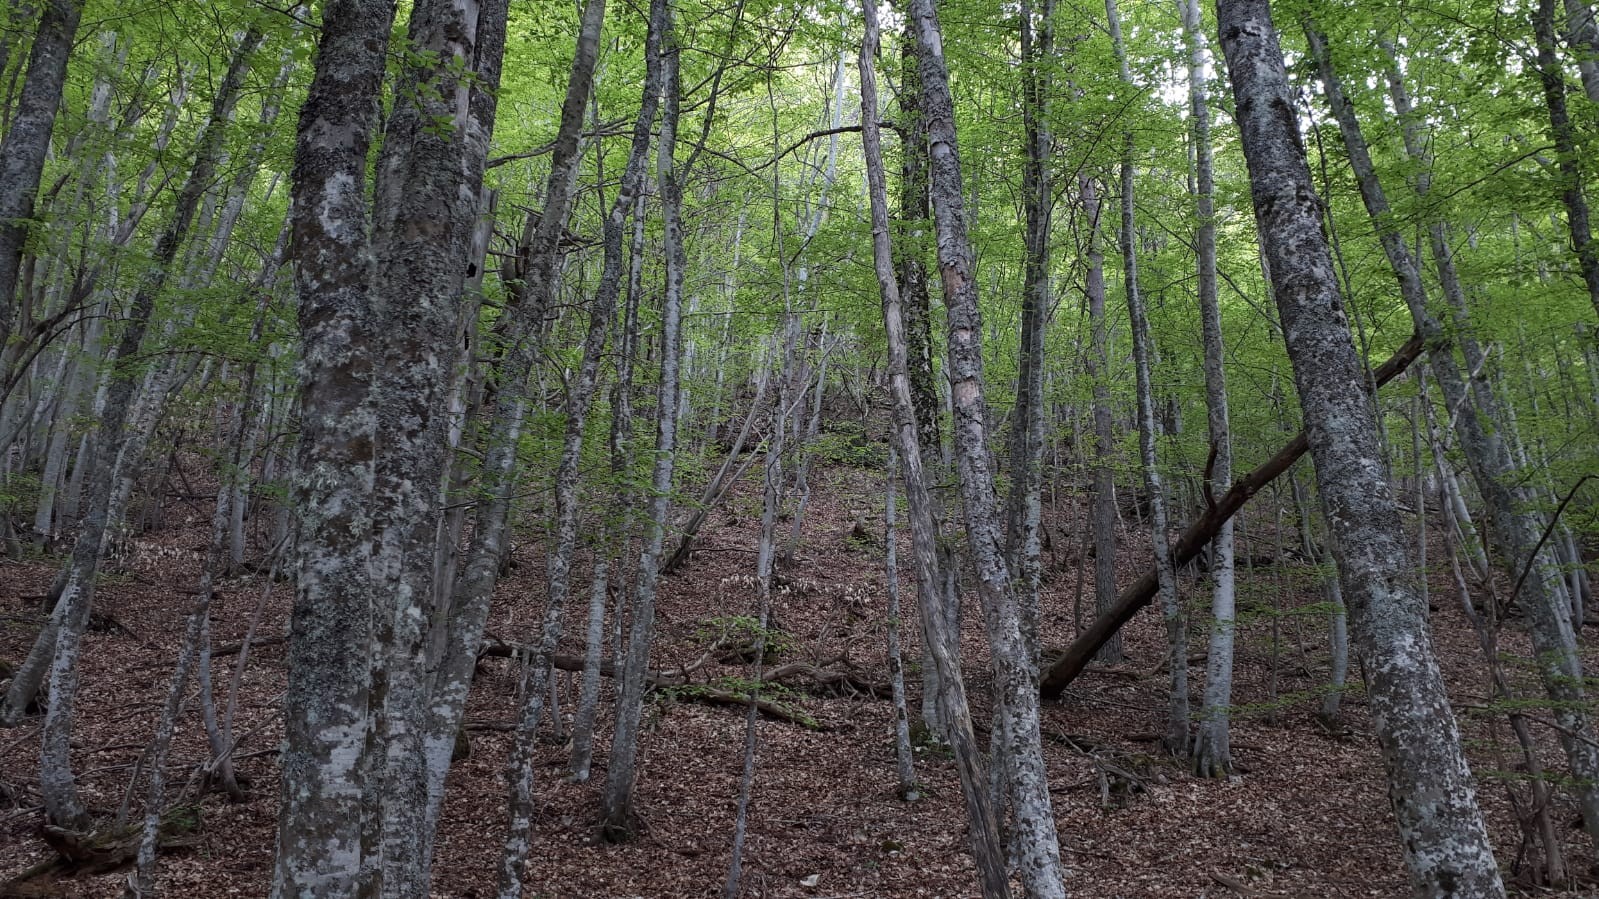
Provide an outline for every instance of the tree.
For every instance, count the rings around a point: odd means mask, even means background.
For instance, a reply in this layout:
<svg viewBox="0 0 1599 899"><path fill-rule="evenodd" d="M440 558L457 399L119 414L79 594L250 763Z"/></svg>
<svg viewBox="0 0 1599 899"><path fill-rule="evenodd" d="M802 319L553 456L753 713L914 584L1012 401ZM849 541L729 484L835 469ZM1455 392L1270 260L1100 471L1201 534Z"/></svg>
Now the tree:
<svg viewBox="0 0 1599 899"><path fill-rule="evenodd" d="M1504 893L1425 624L1425 609L1404 577L1406 559L1396 505L1383 472L1373 419L1321 221L1321 205L1313 187L1275 27L1266 0L1218 0L1218 28L1229 72L1253 200L1263 228L1262 246L1273 273L1274 298L1281 316L1323 504L1329 522L1356 648L1368 676L1368 693L1390 783L1390 795L1416 893L1431 896L1500 896Z"/></svg>

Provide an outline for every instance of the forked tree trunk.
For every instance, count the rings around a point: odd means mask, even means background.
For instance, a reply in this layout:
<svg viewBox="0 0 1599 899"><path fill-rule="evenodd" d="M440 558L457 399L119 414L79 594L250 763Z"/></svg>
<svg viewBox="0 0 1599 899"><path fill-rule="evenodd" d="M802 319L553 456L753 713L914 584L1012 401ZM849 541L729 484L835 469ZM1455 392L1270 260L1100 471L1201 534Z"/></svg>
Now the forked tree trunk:
<svg viewBox="0 0 1599 899"><path fill-rule="evenodd" d="M1505 895L1425 623L1425 610L1410 587L1397 507L1384 476L1371 403L1350 335L1297 122L1293 97L1267 0L1219 0L1217 8L1219 31L1233 89L1241 140L1290 357L1354 633L1354 643L1367 672L1368 699L1387 770L1390 792L1414 891L1426 896L1497 897Z"/></svg>
<svg viewBox="0 0 1599 899"><path fill-rule="evenodd" d="M891 245L884 170L882 161L875 68L872 61L881 37L875 4L869 2L863 8L866 27L859 60L862 136L872 231L874 268L882 301L888 351L887 373L892 401L895 445L904 466L904 478L915 559L923 640L938 672L937 691L938 714L954 756L965 804L980 892L987 899L1001 899L1010 895L1006 862L972 726L962 675L952 649L957 641L940 601L942 588L932 499L925 480L919 421L912 387L906 326Z"/></svg>
<svg viewBox="0 0 1599 899"><path fill-rule="evenodd" d="M609 839L623 839L631 834L636 766L649 653L653 635L659 562L667 524L675 459L679 348L685 253L681 212L682 195L674 159L680 104L679 50L666 0L652 0L652 29L659 25L663 103L657 165L664 230L663 254L666 262L666 280L661 319L661 376L657 395L655 455L650 490L649 513L631 609L632 619L617 706L616 724L602 803L602 826Z"/></svg>
<svg viewBox="0 0 1599 899"><path fill-rule="evenodd" d="M1001 727L1005 735L1004 760L1014 823L1010 851L1027 895L1044 899L1065 895L1064 876L1041 744L1037 664L1027 646L1021 612L1004 556L1001 525L988 447L989 423L984 391L982 328L973 258L965 217L960 157L940 24L932 0L911 0L910 15L917 38L922 106L929 134L930 184L939 265L947 313L947 366L954 417L953 440L972 562L983 609L996 687L1003 700Z"/></svg>
<svg viewBox="0 0 1599 899"><path fill-rule="evenodd" d="M368 401L376 424L372 573L374 646L372 671L373 723L369 744L381 755L364 760L372 768L364 786L368 813L378 813L378 883L384 896L416 896L428 892L431 833L428 820L429 772L425 751L430 699L428 662L435 595L436 547L448 448L444 402L451 373L457 364L456 311L463 296L488 147L493 129L508 0L418 0L410 14L407 45L413 53L400 72L376 170L372 245L377 265L370 297L373 320L382 328Z"/></svg>

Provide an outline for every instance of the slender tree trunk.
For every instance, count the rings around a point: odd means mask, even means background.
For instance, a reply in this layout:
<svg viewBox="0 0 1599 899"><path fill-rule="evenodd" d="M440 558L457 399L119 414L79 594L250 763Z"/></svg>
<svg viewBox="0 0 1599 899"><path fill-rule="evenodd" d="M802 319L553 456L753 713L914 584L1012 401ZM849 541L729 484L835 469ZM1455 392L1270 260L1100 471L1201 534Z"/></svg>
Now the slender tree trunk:
<svg viewBox="0 0 1599 899"><path fill-rule="evenodd" d="M1351 339L1295 114L1295 105L1266 0L1219 0L1218 27L1232 83L1241 138L1289 352L1354 631L1354 641L1367 674L1369 702L1388 773L1390 792L1414 891L1427 896L1504 896L1502 885L1425 624L1425 609L1406 583L1406 564L1396 505L1382 470L1371 404Z"/></svg>
<svg viewBox="0 0 1599 899"><path fill-rule="evenodd" d="M1218 296L1213 170L1206 68L1209 59L1200 0L1183 0L1184 29L1189 52L1188 68L1191 133L1195 151L1197 281L1203 344L1210 457L1205 486L1207 504L1218 485L1224 489L1232 486L1232 446L1224 360L1224 344ZM1211 622L1203 703L1193 753L1194 771L1201 776L1224 777L1231 773L1230 722L1236 618L1233 524L1230 518L1220 524L1210 544Z"/></svg>
<svg viewBox="0 0 1599 899"><path fill-rule="evenodd" d="M94 456L88 463L93 484L89 511L83 522L68 565L50 671L50 691L41 743L41 790L49 819L62 826L82 826L88 816L78 797L71 767L70 744L78 679L77 661L82 633L88 622L99 561L105 539L119 519L119 475L130 479L149 436L148 429L136 432L132 441L125 440L137 380L130 371L113 371L108 379L107 401ZM125 325L117 347L117 359L125 363L136 356L172 266L193 222L195 212L216 168L228 124L251 59L263 36L252 29L236 45L227 71L214 96L208 120L197 141L192 169L178 197L171 217L160 234L150 264L133 297L129 322Z"/></svg>
<svg viewBox="0 0 1599 899"><path fill-rule="evenodd" d="M1092 345L1088 365L1093 394L1094 454L1091 529L1093 534L1095 606L1097 617L1107 614L1116 601L1116 510L1114 472L1111 462L1115 451L1113 415L1109 385L1109 354L1110 332L1105 307L1104 261L1100 227L1102 205L1094 178L1080 176L1080 196L1088 227L1086 295L1088 299ZM1123 659L1121 637L1116 633L1100 648L1099 661L1112 664Z"/></svg>
<svg viewBox="0 0 1599 899"><path fill-rule="evenodd" d="M917 37L922 107L929 133L930 183L940 272L948 320L947 357L954 425L952 432L971 554L989 636L993 673L1003 704L1004 756L1015 824L1011 847L1026 894L1033 897L1064 897L1064 877L1041 745L1037 664L1027 646L1021 612L1003 552L1002 533L987 442L989 428L983 381L982 330L972 252L966 229L960 159L940 25L931 0L911 0L910 13Z"/></svg>
<svg viewBox="0 0 1599 899"><path fill-rule="evenodd" d="M916 568L923 639L937 669L938 713L953 752L964 798L981 895L988 899L1010 896L1006 862L971 723L962 674L953 651L955 640L940 600L941 582L933 501L925 481L919 420L910 375L907 330L891 245L878 116L876 75L872 60L881 38L875 5L868 2L863 8L866 27L859 63L862 135L872 229L874 267L881 295L888 350L887 372L893 407L895 445L902 462Z"/></svg>
<svg viewBox="0 0 1599 899"><path fill-rule="evenodd" d="M1592 304L1599 312L1599 246L1594 243L1590 221L1590 212L1584 188L1584 171L1575 129L1570 118L1564 69L1558 54L1559 46L1556 24L1556 0L1539 0L1533 18L1537 67L1550 122L1550 132L1555 144L1560 198L1565 208L1570 243Z"/></svg>
<svg viewBox="0 0 1599 899"><path fill-rule="evenodd" d="M1149 519L1159 595L1167 631L1169 688L1168 713L1164 741L1167 752L1186 759L1190 744L1187 625L1178 594L1170 547L1165 490L1158 466L1158 436L1151 368L1153 353L1149 324L1138 279L1134 181L1134 137L1130 130L1124 132L1120 170L1121 198L1120 248L1123 257L1124 287L1132 330L1140 437L1140 453L1150 505ZM1115 0L1106 0L1107 20L1126 89L1135 90L1122 39L1120 16Z"/></svg>
<svg viewBox="0 0 1599 899"><path fill-rule="evenodd" d="M599 366L622 283L622 237L627 215L643 185L650 125L653 121L656 101L653 95L645 99L622 187L604 226L604 260L600 286L591 306L589 326L578 371L570 386L562 451L555 478L555 541L548 557L548 596L540 645L531 665L524 671L524 704L512 758L513 797L511 804L513 837L523 826L524 817L530 828L532 811L531 793L523 794L524 783L530 791L534 738L552 658L560 639L572 555L575 550L579 512L577 491L583 435L589 405L598 379ZM674 425L683 418L675 397L671 408L660 411L673 417Z"/></svg>
<svg viewBox="0 0 1599 899"><path fill-rule="evenodd" d="M900 797L907 801L915 801L921 797L915 775L901 649L900 626L900 596L899 587L896 508L896 481L899 476L897 447L891 443L885 489L885 589L887 601L886 635L888 663L895 721L894 730L896 769Z"/></svg>
<svg viewBox="0 0 1599 899"><path fill-rule="evenodd" d="M681 306L685 259L681 213L682 192L674 159L680 105L679 48L666 0L654 0L652 15L660 22L663 102L657 170L662 206L666 279L661 322L661 374L657 397L655 457L650 490L649 515L634 593L631 625L617 707L617 718L602 804L602 826L611 840L630 835L645 681L654 626L656 589L659 576L659 559L666 529L674 467Z"/></svg>
<svg viewBox="0 0 1599 899"><path fill-rule="evenodd" d="M529 405L528 381L539 351L544 316L551 305L561 258L560 244L582 155L580 140L585 108L592 90L604 4L593 0L585 5L548 175L544 213L529 238L528 256L500 335L502 351L482 475L484 487L475 512L475 522L464 571L451 596L447 633L433 679L424 745L428 768L426 833L437 829L446 778L457 741L491 603L508 541L508 523L517 477L517 453ZM531 803L531 764L519 764L514 751L509 771L514 796L520 795L525 777L527 802ZM523 683L523 701L536 707L530 726L536 727L548 685L547 675L536 684ZM522 848L510 875L520 890ZM513 805L513 830L517 823Z"/></svg>
<svg viewBox="0 0 1599 899"><path fill-rule="evenodd" d="M213 515L205 565L197 595L190 609L174 672L168 688L165 703L148 759L148 780L142 831L137 852L135 873L128 881L125 896L131 899L155 896L155 860L165 802L165 773L171 743L191 671L194 667L209 618L217 573L226 565L224 545L230 511L231 486L224 484L219 488Z"/></svg>

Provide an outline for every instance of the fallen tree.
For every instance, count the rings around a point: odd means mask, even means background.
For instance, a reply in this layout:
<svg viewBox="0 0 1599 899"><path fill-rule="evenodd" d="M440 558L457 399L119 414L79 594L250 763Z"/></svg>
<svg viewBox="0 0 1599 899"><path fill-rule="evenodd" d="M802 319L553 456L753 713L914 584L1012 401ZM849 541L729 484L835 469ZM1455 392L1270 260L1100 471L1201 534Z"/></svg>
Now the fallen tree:
<svg viewBox="0 0 1599 899"><path fill-rule="evenodd" d="M1045 698L1055 698L1087 667L1100 647L1155 598L1157 591L1157 571L1149 568L1139 580L1120 591L1114 608L1098 616L1064 651L1045 655L1054 659L1040 679L1040 691ZM1249 499L1292 466L1308 449L1307 437L1302 430L1272 457L1234 483L1226 493L1210 502L1205 512L1185 529L1173 549L1173 565L1179 568L1193 561L1203 550L1221 526L1242 508ZM1400 375L1426 348L1420 336L1414 335L1371 375L1378 388Z"/></svg>
<svg viewBox="0 0 1599 899"><path fill-rule="evenodd" d="M768 672L762 684L774 684L789 681L807 682L813 689L865 695L878 699L890 695L890 686L866 680L851 672L796 662L775 667ZM646 684L654 689L669 690L678 700L746 707L750 699L747 687L730 687L714 681L696 682L689 675L702 666L704 660L679 671L649 670L646 675ZM756 708L769 717L813 729L821 729L816 720L801 708L773 699L757 697ZM483 645L478 658L526 658L533 650L529 646L488 639ZM580 673L585 662L581 656L558 653L551 657L552 668ZM601 661L600 676L613 679L618 675L614 661Z"/></svg>

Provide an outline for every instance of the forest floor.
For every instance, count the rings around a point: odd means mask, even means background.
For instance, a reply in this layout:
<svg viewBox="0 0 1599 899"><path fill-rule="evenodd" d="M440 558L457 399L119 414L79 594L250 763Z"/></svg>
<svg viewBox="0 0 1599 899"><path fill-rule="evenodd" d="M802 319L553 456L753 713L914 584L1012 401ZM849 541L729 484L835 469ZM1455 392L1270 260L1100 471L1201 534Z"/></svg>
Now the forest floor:
<svg viewBox="0 0 1599 899"><path fill-rule="evenodd" d="M1241 621L1233 745L1239 773L1226 781L1197 780L1158 750L1166 687L1163 625L1150 610L1126 628L1126 662L1089 670L1058 703L1046 703L1044 745L1072 894L1093 897L1338 897L1406 895L1406 882L1363 697L1356 688L1345 697L1341 726L1329 729L1314 717L1327 675L1326 620L1311 567L1285 559L1240 574ZM895 795L891 703L869 696L784 695L815 718L816 728L762 719L743 894L774 897L969 897L975 884L955 767L937 751L917 752L923 799L907 804ZM725 877L743 747L743 709L696 703L690 691L655 695L649 706L636 795L643 831L631 844L606 845L594 833L613 685L606 683L594 780L580 786L564 780L567 748L553 741L539 751L536 787L541 805L527 882L539 897L716 896ZM168 512L170 527L134 540L98 590L102 626L86 638L74 757L85 801L110 816L122 805L156 723L200 563L208 510L179 504ZM862 469L831 465L818 471L803 543L773 604L777 624L792 640L775 663L807 661L885 682L883 548L850 535L861 513L873 532L881 530L882 476ZM278 791L275 761L287 647L269 641L253 649L239 698L237 770L249 780L247 801L234 804L215 791L200 799L191 844L161 857L158 884L165 896L265 896L270 878ZM436 851L435 894L451 897L491 896L504 822L504 767L516 713L517 662L496 657L482 661L468 714L471 754L453 767ZM753 569L760 501L752 477L712 516L690 565L662 581L654 666L678 667L703 656L720 620L754 611ZM0 734L0 885L53 855L40 836L37 776L39 719ZM1506 789L1517 768L1501 716L1463 714L1464 729L1501 863L1511 872L1521 841ZM1092 583L1080 585L1074 496L1064 491L1051 519L1042 629L1046 648L1070 642L1076 601L1092 606ZM1485 669L1444 564L1431 572L1434 637L1458 709L1485 704ZM0 661L20 661L35 633L54 563L0 564ZM529 533L514 549L517 565L500 587L489 631L501 641L530 642L541 610L543 552ZM238 645L266 584L258 573L226 581L213 616L213 646ZM126 872L54 877L11 887L10 895L120 897ZM963 651L982 741L986 742L988 680L981 620L967 603ZM174 795L207 756L192 683L168 778ZM1281 520L1290 545L1293 517L1251 509L1240 554L1273 554L1272 525ZM281 638L287 631L289 593L281 583L270 591L256 635ZM1572 809L1562 806L1556 819L1575 869L1590 857ZM1148 554L1142 530L1128 519L1120 576L1135 577ZM1205 628L1195 622L1189 675L1197 698L1204 672ZM569 610L565 651L579 652L585 602ZM751 673L748 666L713 664L695 673L698 682ZM1203 581L1188 577L1183 594L1203 621ZM216 659L216 690L224 698L236 655ZM576 676L561 676L561 713L575 706ZM907 662L915 672L920 642L913 626L905 636ZM914 609L908 564L902 574L906 618ZM1503 649L1524 653L1519 636L1507 630ZM136 821L143 779L130 800ZM920 697L911 675L913 718ZM1552 741L1543 758L1559 763Z"/></svg>

